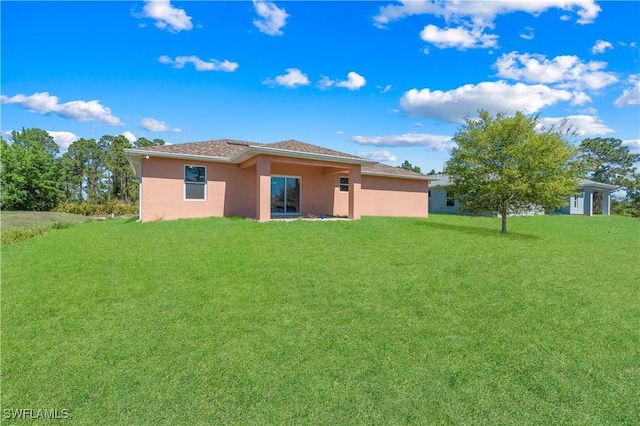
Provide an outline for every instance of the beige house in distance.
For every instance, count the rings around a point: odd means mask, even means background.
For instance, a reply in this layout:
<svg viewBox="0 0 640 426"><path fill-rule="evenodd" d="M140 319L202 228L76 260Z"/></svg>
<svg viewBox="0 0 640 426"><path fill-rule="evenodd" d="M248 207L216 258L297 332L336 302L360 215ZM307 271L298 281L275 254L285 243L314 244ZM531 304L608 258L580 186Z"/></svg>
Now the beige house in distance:
<svg viewBox="0 0 640 426"><path fill-rule="evenodd" d="M264 144L224 139L202 142L126 149L125 152L140 181L140 220L144 222L185 218L239 216L265 221L275 218L304 217L346 217L358 220L362 215L385 216L426 217L428 213L428 188L430 177L348 154L293 140Z"/></svg>

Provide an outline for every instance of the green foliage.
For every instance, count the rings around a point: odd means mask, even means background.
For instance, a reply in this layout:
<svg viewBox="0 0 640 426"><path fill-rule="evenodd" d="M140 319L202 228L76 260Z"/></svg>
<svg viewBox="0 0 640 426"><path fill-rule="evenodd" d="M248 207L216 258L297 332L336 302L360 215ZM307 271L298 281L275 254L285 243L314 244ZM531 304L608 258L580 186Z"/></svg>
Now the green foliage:
<svg viewBox="0 0 640 426"><path fill-rule="evenodd" d="M640 176L634 164L640 160L640 154L632 154L627 146L623 146L621 140L613 138L598 138L592 139L584 139L579 146L580 154L580 159L583 163L588 174L588 178L595 181L623 187L632 190L640 190L638 183Z"/></svg>
<svg viewBox="0 0 640 426"><path fill-rule="evenodd" d="M617 201L613 206L613 213L629 216L640 217L640 175L635 164L640 161L640 154L632 154L628 146L623 146L621 140L613 138L584 139L579 146L580 158L587 173L588 179L617 186L624 190L625 194L624 200Z"/></svg>
<svg viewBox="0 0 640 426"><path fill-rule="evenodd" d="M565 139L561 130L549 129L539 132L535 130L538 120L538 116L528 117L520 112L511 117L500 113L493 117L486 111L480 110L478 120L466 119L466 123L453 137L457 145L446 165L446 172L451 176L452 184L448 189L461 201L463 210L473 213L493 213L502 216L502 232L506 232L507 215L537 208L551 209L563 206L566 202L566 197L578 188L579 167L575 159L576 151Z"/></svg>
<svg viewBox="0 0 640 426"><path fill-rule="evenodd" d="M58 205L53 211L76 214L87 216L115 214L117 216L134 214L138 213L138 205L124 202L112 201L102 203L100 204L87 202L78 204L74 203L66 203Z"/></svg>
<svg viewBox="0 0 640 426"><path fill-rule="evenodd" d="M12 132L10 143L1 137L0 168L1 204L2 210L31 210L44 211L53 208L58 202L60 196L59 185L60 170L56 155L59 151L58 146L47 132L35 128Z"/></svg>
<svg viewBox="0 0 640 426"><path fill-rule="evenodd" d="M417 173L421 173L421 168L417 166L412 165L408 160L406 160L401 164L402 165L397 167L402 168L409 171L412 171Z"/></svg>

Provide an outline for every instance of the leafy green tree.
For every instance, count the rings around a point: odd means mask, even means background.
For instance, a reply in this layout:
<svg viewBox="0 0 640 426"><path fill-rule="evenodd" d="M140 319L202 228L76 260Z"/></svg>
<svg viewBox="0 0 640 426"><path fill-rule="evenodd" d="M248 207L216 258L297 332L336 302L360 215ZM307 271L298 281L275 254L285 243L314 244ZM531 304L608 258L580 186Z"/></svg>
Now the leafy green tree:
<svg viewBox="0 0 640 426"><path fill-rule="evenodd" d="M150 140L144 137L140 137L139 139L134 142L134 147L138 147L160 146L165 145L165 141L161 139L157 138L152 140Z"/></svg>
<svg viewBox="0 0 640 426"><path fill-rule="evenodd" d="M107 180L105 172L105 153L102 146L94 139L86 139L82 138L73 142L62 158L63 178L66 183L65 191L69 201L88 201L94 203L98 203L106 200Z"/></svg>
<svg viewBox="0 0 640 426"><path fill-rule="evenodd" d="M621 139L609 138L596 138L592 139L584 139L579 146L581 160L588 173L588 178L595 181L619 186L631 191L638 190L638 181L640 176L637 169L634 164L640 161L640 154L634 154L630 152L629 147L622 145Z"/></svg>
<svg viewBox="0 0 640 426"><path fill-rule="evenodd" d="M99 143L105 153L105 167L109 184L107 195L108 199L117 199L129 202L132 198L132 184L135 180L135 176L124 152L124 149L132 147L131 143L123 136L114 136L106 135L101 138Z"/></svg>
<svg viewBox="0 0 640 426"><path fill-rule="evenodd" d="M481 110L477 120L467 118L464 125L453 138L457 145L446 165L445 172L449 174L452 181L450 189L461 202L463 210L473 213L493 213L502 216L502 233L507 232L507 214L520 212L539 207L549 209L563 206L566 202L566 197L577 189L580 169L575 157L577 151L564 137L568 134L560 129L549 129L537 132L538 116L529 117L520 112L511 117L501 113L492 117L486 110Z"/></svg>
<svg viewBox="0 0 640 426"><path fill-rule="evenodd" d="M421 168L417 166L412 165L408 160L406 160L398 167L410 171L412 171L417 173L421 173Z"/></svg>
<svg viewBox="0 0 640 426"><path fill-rule="evenodd" d="M57 205L60 195L59 180L60 168L56 156L60 150L52 137L45 131L35 128L12 132L10 143L1 137L0 185L2 189L1 194L1 203L2 209L11 210L36 210L40 211L49 210Z"/></svg>

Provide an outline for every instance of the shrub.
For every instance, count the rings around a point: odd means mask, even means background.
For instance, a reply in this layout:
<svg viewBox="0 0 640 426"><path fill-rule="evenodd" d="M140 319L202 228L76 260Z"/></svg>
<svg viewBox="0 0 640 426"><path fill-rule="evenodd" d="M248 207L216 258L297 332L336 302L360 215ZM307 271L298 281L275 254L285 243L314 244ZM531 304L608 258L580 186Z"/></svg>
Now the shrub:
<svg viewBox="0 0 640 426"><path fill-rule="evenodd" d="M113 214L118 216L138 213L138 207L137 205L116 201L111 201L103 204L87 203L76 204L72 203L66 203L58 205L53 211L83 215L87 216L104 215L108 215Z"/></svg>
<svg viewBox="0 0 640 426"><path fill-rule="evenodd" d="M3 229L0 235L0 246L5 247L16 243L25 240L38 236L55 229L62 229L71 227L73 224L69 222L56 222L49 225L41 225L34 227L25 229L19 228L15 228Z"/></svg>

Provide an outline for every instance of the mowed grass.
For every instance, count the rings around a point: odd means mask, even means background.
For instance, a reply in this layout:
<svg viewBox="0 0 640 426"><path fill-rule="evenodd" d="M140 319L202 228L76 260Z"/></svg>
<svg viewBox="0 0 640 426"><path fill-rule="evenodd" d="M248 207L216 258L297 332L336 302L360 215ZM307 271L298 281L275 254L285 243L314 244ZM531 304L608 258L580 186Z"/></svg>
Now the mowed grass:
<svg viewBox="0 0 640 426"><path fill-rule="evenodd" d="M621 217L579 217L557 216L509 218L509 235L499 234L500 219L433 215L426 219L364 218L360 221L303 221L262 223L226 218L139 224L132 219L96 222L53 232L2 250L2 409L68 409L69 423L86 425L311 424L531 424L640 424L640 221ZM27 424L26 420L2 420L7 424Z"/></svg>

